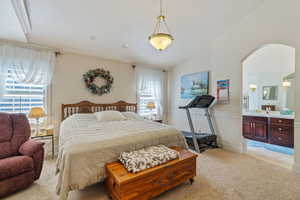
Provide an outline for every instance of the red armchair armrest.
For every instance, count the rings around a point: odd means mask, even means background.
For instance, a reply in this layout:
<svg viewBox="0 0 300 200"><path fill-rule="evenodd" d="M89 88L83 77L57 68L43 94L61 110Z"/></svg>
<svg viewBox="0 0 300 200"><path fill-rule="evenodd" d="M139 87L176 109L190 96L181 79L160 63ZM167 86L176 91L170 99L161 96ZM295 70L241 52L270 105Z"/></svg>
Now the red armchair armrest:
<svg viewBox="0 0 300 200"><path fill-rule="evenodd" d="M33 140L27 140L19 149L19 153L25 156L28 156L32 158L34 163L35 179L36 181L40 176L43 164L44 156L44 147L43 149L44 144L45 143Z"/></svg>
<svg viewBox="0 0 300 200"><path fill-rule="evenodd" d="M42 142L37 141L33 140L29 140L24 143L23 143L19 149L19 153L25 156L29 156L31 157L37 152L42 150L44 145L44 143Z"/></svg>

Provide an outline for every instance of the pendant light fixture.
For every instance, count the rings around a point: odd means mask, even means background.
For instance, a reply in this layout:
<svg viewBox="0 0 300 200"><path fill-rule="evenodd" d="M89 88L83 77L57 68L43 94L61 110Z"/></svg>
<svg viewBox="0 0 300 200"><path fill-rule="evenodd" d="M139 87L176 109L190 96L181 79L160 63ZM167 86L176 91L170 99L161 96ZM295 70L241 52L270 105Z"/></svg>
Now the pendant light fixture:
<svg viewBox="0 0 300 200"><path fill-rule="evenodd" d="M166 18L162 13L162 0L160 0L160 14L157 18L157 21L153 34L149 36L149 41L152 46L156 49L160 51L161 51L169 47L174 39L172 35L171 36L170 31L166 22ZM164 26L167 32L163 32L162 30L163 26Z"/></svg>

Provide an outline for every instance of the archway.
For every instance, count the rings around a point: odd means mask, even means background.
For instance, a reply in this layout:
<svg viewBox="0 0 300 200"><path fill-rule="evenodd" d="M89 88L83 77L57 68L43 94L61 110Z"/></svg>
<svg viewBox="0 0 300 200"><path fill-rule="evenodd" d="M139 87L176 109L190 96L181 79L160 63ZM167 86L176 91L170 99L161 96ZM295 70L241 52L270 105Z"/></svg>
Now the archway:
<svg viewBox="0 0 300 200"><path fill-rule="evenodd" d="M252 154L260 156L265 159L270 156L275 158L270 161L288 161L284 165L292 167L294 160L293 153L294 133L294 113L291 113L296 110L295 106L295 85L294 81L295 75L295 48L286 45L278 44L268 44L252 51L246 58L242 60L243 82L243 91L242 95L243 99L242 109L243 119L242 130L243 138L243 151L248 154L251 150Z"/></svg>

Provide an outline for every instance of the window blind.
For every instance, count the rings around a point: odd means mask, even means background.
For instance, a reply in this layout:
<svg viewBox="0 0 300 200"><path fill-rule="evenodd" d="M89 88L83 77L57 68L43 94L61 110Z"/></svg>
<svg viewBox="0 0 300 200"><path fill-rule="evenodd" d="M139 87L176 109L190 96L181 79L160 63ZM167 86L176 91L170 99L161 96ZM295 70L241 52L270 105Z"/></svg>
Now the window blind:
<svg viewBox="0 0 300 200"><path fill-rule="evenodd" d="M3 98L0 98L0 112L17 113L21 113L28 114L31 108L34 107L44 107L44 105L45 99L44 101L45 94L44 85L26 84L20 83L14 80L12 76L11 69L9 69L8 72L8 76L5 83L5 94Z"/></svg>
<svg viewBox="0 0 300 200"><path fill-rule="evenodd" d="M158 114L157 107L156 108L151 110L147 108L148 101L149 102L154 102L157 106L157 102L155 100L154 94L151 92L154 90L150 89L144 89L139 92L139 105L138 103L139 109L138 108L140 116L150 117L152 115L156 115Z"/></svg>

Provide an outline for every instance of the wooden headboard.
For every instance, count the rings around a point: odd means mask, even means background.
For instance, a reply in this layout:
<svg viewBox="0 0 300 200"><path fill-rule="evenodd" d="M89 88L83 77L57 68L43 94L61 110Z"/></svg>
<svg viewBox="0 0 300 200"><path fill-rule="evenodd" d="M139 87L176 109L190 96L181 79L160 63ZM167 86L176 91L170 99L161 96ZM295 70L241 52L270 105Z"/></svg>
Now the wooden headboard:
<svg viewBox="0 0 300 200"><path fill-rule="evenodd" d="M132 103L128 103L124 101L120 101L115 103L107 104L97 104L87 101L81 101L81 102L74 104L62 104L61 113L61 119L62 121L68 117L74 114L79 113L91 113L109 110L114 110L122 112L137 112L137 104Z"/></svg>

